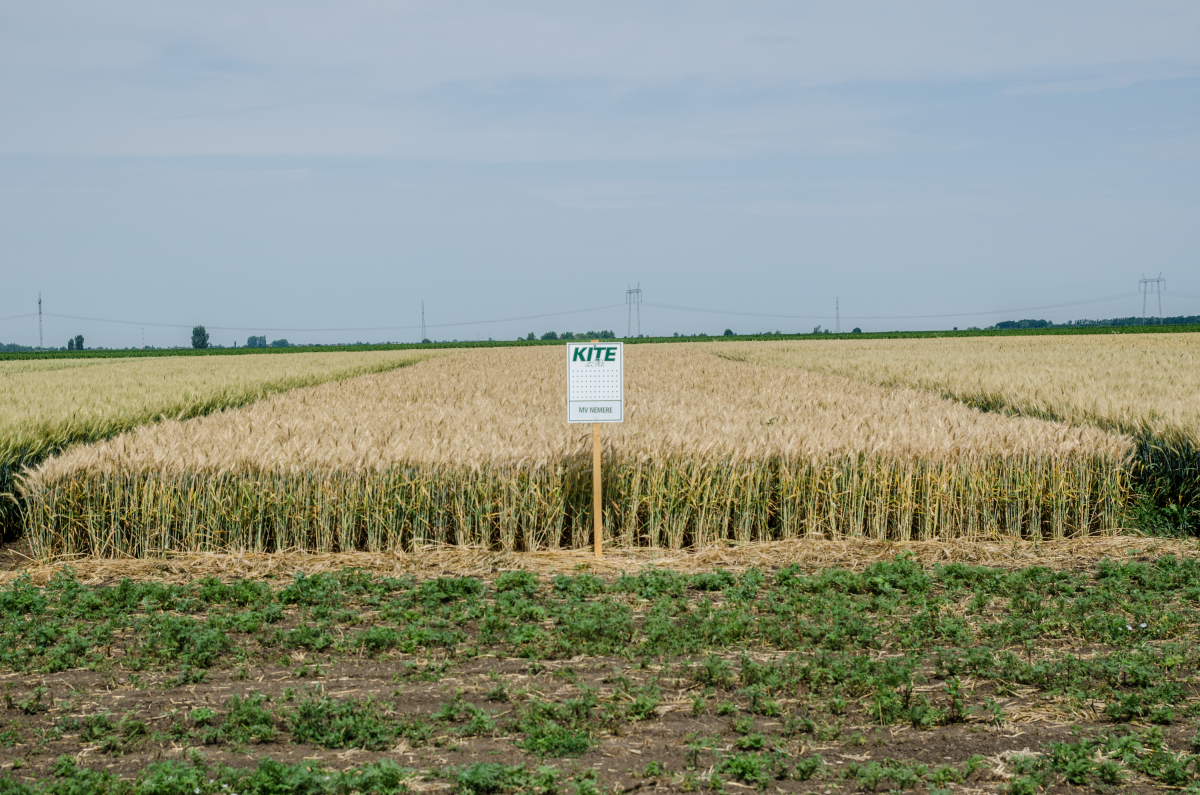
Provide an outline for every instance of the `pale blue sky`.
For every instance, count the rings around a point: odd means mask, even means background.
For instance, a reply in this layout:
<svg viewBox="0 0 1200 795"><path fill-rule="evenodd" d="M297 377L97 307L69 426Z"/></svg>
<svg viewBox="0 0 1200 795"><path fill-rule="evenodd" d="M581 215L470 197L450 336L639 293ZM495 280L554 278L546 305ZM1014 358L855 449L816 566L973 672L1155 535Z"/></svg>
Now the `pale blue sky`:
<svg viewBox="0 0 1200 795"><path fill-rule="evenodd" d="M541 3L49 2L0 4L0 318L34 312L39 289L48 313L210 327L214 342L227 344L253 333L299 341L415 340L413 329L310 332L283 329L416 326L423 297L433 338L509 338L531 331L626 327L624 307L558 318L443 328L433 324L541 314L622 303L627 281L644 287L643 333L809 330L841 305L843 329L950 328L1027 315L1057 320L1140 314L1137 278L1164 272L1166 314L1200 314L1200 5L1193 2L928 3L672 2ZM140 345L141 327L46 317L47 345L82 332L90 345ZM0 320L0 342L37 343L37 318ZM1108 302L998 315L911 317L1064 304L1113 296ZM187 344L188 329L146 326L147 344ZM768 318L692 313L651 303L803 317Z"/></svg>

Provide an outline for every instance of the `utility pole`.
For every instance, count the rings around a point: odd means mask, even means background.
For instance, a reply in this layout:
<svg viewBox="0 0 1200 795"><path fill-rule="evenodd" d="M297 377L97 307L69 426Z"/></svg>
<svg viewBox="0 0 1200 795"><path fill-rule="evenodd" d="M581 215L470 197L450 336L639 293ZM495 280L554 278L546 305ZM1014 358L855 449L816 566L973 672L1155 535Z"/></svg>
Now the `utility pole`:
<svg viewBox="0 0 1200 795"><path fill-rule="evenodd" d="M835 333L840 333L840 305L839 298L835 295Z"/></svg>
<svg viewBox="0 0 1200 795"><path fill-rule="evenodd" d="M421 307L421 341L423 342L426 338L425 311L424 302L422 298Z"/></svg>
<svg viewBox="0 0 1200 795"><path fill-rule="evenodd" d="M1147 278L1143 276L1139 281L1139 292L1143 292L1143 311L1142 318L1145 319L1146 315L1146 300L1150 291L1155 292L1157 296L1159 316L1161 321L1162 315L1161 294L1165 281L1160 272L1157 278Z"/></svg>
<svg viewBox="0 0 1200 795"><path fill-rule="evenodd" d="M639 287L627 289L626 293L627 313L627 337L631 336L632 322L633 315L636 305L637 321L637 327L640 337L640 305L642 301L642 293L639 282Z"/></svg>
<svg viewBox="0 0 1200 795"><path fill-rule="evenodd" d="M44 347L42 317L42 297L39 291L38 304L39 330L39 350Z"/></svg>

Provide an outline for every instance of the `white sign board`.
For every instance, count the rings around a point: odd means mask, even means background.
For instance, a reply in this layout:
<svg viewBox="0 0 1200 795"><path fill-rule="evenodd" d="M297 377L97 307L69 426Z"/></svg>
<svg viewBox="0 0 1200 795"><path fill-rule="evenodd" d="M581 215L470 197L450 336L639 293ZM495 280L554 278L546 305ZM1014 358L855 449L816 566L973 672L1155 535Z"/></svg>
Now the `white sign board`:
<svg viewBox="0 0 1200 795"><path fill-rule="evenodd" d="M623 343L606 341L594 343L567 343L568 379L568 422L573 423L623 423Z"/></svg>

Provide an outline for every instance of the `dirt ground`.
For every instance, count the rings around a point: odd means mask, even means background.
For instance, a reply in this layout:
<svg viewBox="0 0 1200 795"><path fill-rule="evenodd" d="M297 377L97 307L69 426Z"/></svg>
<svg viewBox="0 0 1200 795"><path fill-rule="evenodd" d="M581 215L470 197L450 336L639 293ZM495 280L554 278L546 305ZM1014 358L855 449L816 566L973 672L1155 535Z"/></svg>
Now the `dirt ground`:
<svg viewBox="0 0 1200 795"><path fill-rule="evenodd" d="M479 659L450 669L434 683L397 679L403 660L375 663L365 661L322 667L318 675L298 677L294 670L275 667L255 668L245 677L230 671L214 672L203 684L182 686L167 685L168 676L125 677L82 671L33 678L10 675L0 678L13 700L22 700L37 686L47 687L52 708L36 715L6 715L8 729L17 726L23 736L35 736L65 716L103 713L138 716L154 734L166 734L179 717L201 707L216 708L232 695L265 694L278 702L288 689L313 688L331 697L372 697L388 700L399 713L428 715L456 695L503 716L505 706L484 696L501 680L510 692L535 692L551 699L573 692L578 681L596 688L602 699L614 690L604 682L618 672L634 680L639 673L620 660L592 658L530 665L527 660ZM997 726L973 722L927 730L872 724L864 714L849 714L840 726L840 738L821 741L812 737L787 741L788 752L797 757L819 752L833 770L848 763L897 759L918 761L929 766L960 765L975 754L987 759L965 782L948 785L952 792L1003 792L1009 779L1005 758L1015 753L1029 753L1109 726L1097 722L1054 720L1043 717ZM171 740L144 740L114 755L67 732L35 751L23 743L0 751L0 765L11 770L14 758L24 759L23 775L46 778L59 754L73 755L80 763L133 777L149 764L169 758L185 759L191 750L201 750L208 759L236 766L251 765L264 756L290 762L313 759L338 770L386 757L418 770L468 765L474 762L526 763L529 757L504 736L464 739L446 735L419 749L402 742L389 751L333 750L291 742L281 735L275 742L253 742L238 751ZM569 771L590 767L598 771L607 791L688 791L683 781L669 775L647 778L642 775L650 761L659 761L668 772L688 769L687 742L693 735L719 736L729 751L738 737L729 718L716 716L714 706L695 716L691 707L698 688L685 686L666 691L653 719L639 721L602 740L596 748L576 758L543 760ZM856 781L776 781L768 788L770 792L825 793L861 791ZM1158 792L1164 789L1147 782L1129 782L1121 786L1121 792ZM1183 726L1170 731L1170 745L1185 748L1191 732ZM453 790L449 781L416 781L414 790ZM779 721L760 717L754 721L754 730L768 734L779 729ZM1076 787L1066 784L1045 790L1058 793L1096 792L1092 786ZM1019 713L1023 699L1005 700L1006 708ZM747 786L727 781L725 786L736 790Z"/></svg>
<svg viewBox="0 0 1200 795"><path fill-rule="evenodd" d="M1014 778L1013 757L1046 755L1053 745L1114 732L1101 700L1090 704L1044 692L963 677L971 705L991 698L1005 713L1001 722L976 712L952 723L925 728L877 721L865 701L853 699L824 715L817 730L789 730L784 721L828 694L802 688L775 694L773 715L756 712L744 689L702 687L693 676L699 657L592 655L530 660L485 645L472 655L388 652L382 655L289 651L286 659L251 644L248 651L208 668L191 683L175 668L133 670L110 648L111 664L47 673L8 670L0 674L6 706L0 713L0 768L25 781L47 779L60 755L131 779L154 763L201 753L209 760L244 768L267 756L290 763L310 760L333 769L348 769L387 757L415 771L408 784L413 791L467 791L447 772L478 763L556 766L566 781L591 768L603 792L765 791L832 794L869 790L862 777L841 777L848 766L899 760L910 766L953 766L963 779L933 783L929 776L911 786L915 792L1008 792ZM687 573L761 568L769 574L792 562L813 573L834 566L857 571L904 551L925 565L960 559L1014 571L1036 565L1082 573L1108 557L1152 563L1163 555L1195 556L1195 543L1136 537L1038 545L890 544L831 542L780 542L748 550L723 549L694 552L613 551L600 563L586 551L513 555L445 550L419 555L180 556L156 561L76 561L34 565L17 544L0 548L0 585L27 576L39 586L68 564L81 582L103 590L126 578L188 584L210 575L227 580L269 576L273 588L287 584L295 572L317 573L351 566L387 576L410 574L418 578L478 575L491 586L500 572L522 570L543 574L591 572L606 580L649 566ZM416 744L403 738L385 750L324 747L294 740L283 721L270 741L204 742L196 710L222 711L232 696L259 697L282 713L300 697L316 694L333 700L366 699L386 706L385 716L401 719L434 715L448 703L468 704L491 716L495 728L470 737L450 723ZM531 756L505 722L531 699L560 704L589 692L602 704L619 704L652 685L660 695L643 717L606 723L587 752L563 758ZM761 786L714 774L719 760L740 750L756 750L754 736L791 760L820 754L827 771L810 779L777 778ZM1138 793L1181 789L1127 772L1120 784L1049 782L1036 791L1067 793L1107 791ZM711 651L735 669L749 658L766 664L787 657L786 651L748 644ZM1190 753L1195 721L1159 726L1165 747L1178 754ZM98 715L110 716L114 729L106 734L79 728L79 721ZM331 630L338 641L358 619L344 615ZM945 686L932 680L918 688L940 697ZM280 629L303 626L302 618L288 614ZM1058 648L1086 656L1089 650L1067 641ZM873 786L883 791L900 788L885 777ZM124 736L122 725L143 725Z"/></svg>

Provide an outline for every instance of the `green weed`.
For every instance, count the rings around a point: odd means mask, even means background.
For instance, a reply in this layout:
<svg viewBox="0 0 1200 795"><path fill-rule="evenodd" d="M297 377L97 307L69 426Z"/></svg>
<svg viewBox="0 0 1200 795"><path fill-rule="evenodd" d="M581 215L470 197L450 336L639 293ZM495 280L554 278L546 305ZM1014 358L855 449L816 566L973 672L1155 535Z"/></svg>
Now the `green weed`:
<svg viewBox="0 0 1200 795"><path fill-rule="evenodd" d="M266 743L274 740L277 734L275 717L262 705L268 700L263 694L253 693L244 698L235 695L226 701L224 714L219 723L203 733L202 737L205 744L226 743L239 746L252 742Z"/></svg>

